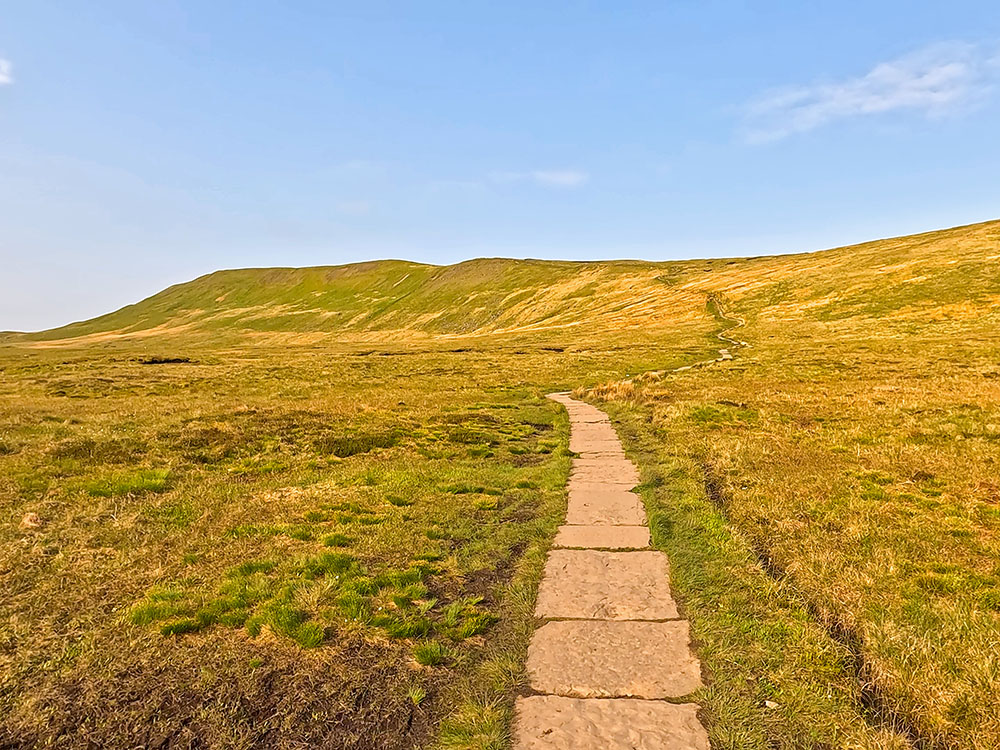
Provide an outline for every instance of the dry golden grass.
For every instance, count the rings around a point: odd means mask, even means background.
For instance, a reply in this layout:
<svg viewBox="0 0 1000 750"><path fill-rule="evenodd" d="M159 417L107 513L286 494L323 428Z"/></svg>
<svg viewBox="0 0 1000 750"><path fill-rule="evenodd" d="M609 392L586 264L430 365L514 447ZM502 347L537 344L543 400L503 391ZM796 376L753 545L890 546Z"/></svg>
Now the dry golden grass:
<svg viewBox="0 0 1000 750"><path fill-rule="evenodd" d="M1000 745L995 646L1000 640L1000 499L995 475L1000 454L1000 226L997 222L808 255L663 264L478 261L444 269L393 262L332 269L243 271L215 274L103 318L34 336L7 336L0 351L0 567L6 589L0 604L0 747L186 747L503 748L528 636L535 582L560 513L567 465L565 420L543 393L580 386L613 410L642 466L655 541L672 556L672 575L712 680L701 696L714 742L719 748L990 748ZM746 325L731 337L751 343L728 361L689 367L716 358L716 329L732 325L719 308Z"/></svg>
<svg viewBox="0 0 1000 750"><path fill-rule="evenodd" d="M635 432L634 446L663 461L680 460L701 479L697 491L715 507L702 510L701 524L715 512L758 559L759 569L791 591L850 659L873 726L896 726L902 738L918 747L987 749L1000 746L1000 665L995 648L1000 639L1000 408L1000 322L997 224L860 247L853 262L847 251L817 257L796 270L790 260L768 260L767 284L715 278L712 285L725 293L727 310L749 322L738 334L753 344L733 361L652 378L607 384L592 391L594 397L627 405L619 415ZM696 637L737 649L747 644L723 638L720 623L729 613L702 598L692 616ZM723 691L708 700L716 712L736 695ZM795 700L779 689L769 699L785 705ZM652 432L639 429L649 420Z"/></svg>
<svg viewBox="0 0 1000 750"><path fill-rule="evenodd" d="M453 713L441 741L462 737L487 722L478 745L503 743L531 622L531 603L542 556L562 508L567 465L565 417L543 395L550 390L684 361L698 334L678 337L676 350L643 343L623 351L618 340L587 338L575 352L549 342L515 339L373 350L329 345L210 348L175 339L59 349L13 346L0 352L0 564L5 590L0 602L0 747L160 746L393 748L424 747L434 740L440 720Z"/></svg>

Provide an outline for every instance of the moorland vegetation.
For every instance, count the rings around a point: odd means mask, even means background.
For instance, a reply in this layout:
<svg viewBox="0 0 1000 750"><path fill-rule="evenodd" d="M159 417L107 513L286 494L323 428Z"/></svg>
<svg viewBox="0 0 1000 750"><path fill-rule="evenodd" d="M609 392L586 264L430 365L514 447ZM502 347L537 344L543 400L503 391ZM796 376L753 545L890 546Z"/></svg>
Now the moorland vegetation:
<svg viewBox="0 0 1000 750"><path fill-rule="evenodd" d="M705 722L718 748L990 748L1000 745L997 644L1000 639L1000 489L1000 222L809 254L736 260L589 263L483 260L443 268L395 261L326 268L225 271L209 275L103 317L49 331L0 337L0 572L0 746L295 747L312 744L337 748L505 748L513 696L523 687L522 668L541 562L564 508L569 458L566 418L544 394L570 388L610 411L640 468L655 541L671 557L672 581L706 669Z"/></svg>

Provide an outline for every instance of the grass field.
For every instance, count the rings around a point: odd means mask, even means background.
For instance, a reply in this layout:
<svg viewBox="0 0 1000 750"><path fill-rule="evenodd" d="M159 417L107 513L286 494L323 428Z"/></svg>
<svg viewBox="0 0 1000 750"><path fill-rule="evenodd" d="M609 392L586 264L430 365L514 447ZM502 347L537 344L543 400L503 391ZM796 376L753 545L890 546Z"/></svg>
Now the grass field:
<svg viewBox="0 0 1000 750"><path fill-rule="evenodd" d="M743 297L729 296L727 310L748 324L734 334L752 344L729 363L599 387L594 395L609 399L646 471L646 498L657 515L658 542L674 556L676 580L714 680L704 699L717 720L713 737L721 747L795 746L795 737L812 737L808 745L993 749L1000 746L1000 666L995 645L1000 641L1000 310L1000 234L994 225L862 248L891 269L873 274L871 266L839 274L841 292L833 295L831 279L809 274L777 281ZM820 664L831 670L818 681L852 696L866 724L844 722L821 690L802 691ZM856 740L859 725L867 727L876 739ZM778 704L768 713L754 710L766 701Z"/></svg>
<svg viewBox="0 0 1000 750"><path fill-rule="evenodd" d="M0 493L4 514L0 559L4 582L0 636L0 713L5 746L88 745L284 747L326 743L332 747L415 747L431 742L438 720L459 708L440 736L445 746L495 746L502 741L531 623L531 601L544 550L565 503L567 422L543 394L554 388L683 361L687 353L639 346L625 352L593 339L588 350L571 355L529 342L454 350L411 346L380 354L333 344L317 347L190 348L180 341L160 342L157 357L122 341L109 350L9 348L3 352L0 394Z"/></svg>
<svg viewBox="0 0 1000 750"><path fill-rule="evenodd" d="M222 272L104 317L42 334L6 336L0 344L0 557L0 747L118 747L503 748L521 670L540 565L561 513L569 461L566 418L543 394L573 387L610 410L639 465L656 543L672 558L672 584L687 614L709 681L699 698L717 748L990 748L1000 746L996 645L1000 640L1000 489L1000 224L994 223L808 255L668 264L480 261L442 269L398 262L326 269ZM729 335L750 343L731 360L672 373L674 368L712 358L730 318L746 324Z"/></svg>

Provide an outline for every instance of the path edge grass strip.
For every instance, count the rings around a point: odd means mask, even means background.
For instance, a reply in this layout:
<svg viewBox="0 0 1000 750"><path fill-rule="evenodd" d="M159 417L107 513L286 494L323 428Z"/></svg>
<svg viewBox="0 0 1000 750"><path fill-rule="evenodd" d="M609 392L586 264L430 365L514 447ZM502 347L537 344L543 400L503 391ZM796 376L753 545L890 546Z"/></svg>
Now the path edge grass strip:
<svg viewBox="0 0 1000 750"><path fill-rule="evenodd" d="M436 741L430 746L435 750L508 750L511 746L515 696L527 687L525 668L528 646L535 629L535 602L547 555L566 511L568 493L565 489L539 511L538 531L517 562L513 575L502 591L499 619L488 647L473 670L442 695L441 701L456 707L441 723ZM555 425L559 437L564 480L568 480L571 463L568 450L569 420L565 410L554 403L552 407L557 413Z"/></svg>

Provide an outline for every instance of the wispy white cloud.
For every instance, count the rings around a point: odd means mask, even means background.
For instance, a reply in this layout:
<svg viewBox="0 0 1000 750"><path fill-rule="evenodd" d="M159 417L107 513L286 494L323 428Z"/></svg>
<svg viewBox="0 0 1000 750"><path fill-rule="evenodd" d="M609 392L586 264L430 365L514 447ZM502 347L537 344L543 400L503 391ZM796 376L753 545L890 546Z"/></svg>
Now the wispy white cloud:
<svg viewBox="0 0 1000 750"><path fill-rule="evenodd" d="M572 169L541 169L521 172L497 172L490 175L491 180L497 182L529 182L548 187L561 188L575 188L586 184L590 178L589 174L583 171Z"/></svg>
<svg viewBox="0 0 1000 750"><path fill-rule="evenodd" d="M772 90L747 106L744 122L747 140L756 143L778 140L794 134L815 129L838 120L908 110L931 118L949 115L965 111L989 95L1000 77L1000 51L995 47L958 42L931 45L915 52L877 65L863 75L834 82L823 82Z"/></svg>
<svg viewBox="0 0 1000 750"><path fill-rule="evenodd" d="M13 83L12 64L7 59L0 58L0 85L8 85Z"/></svg>

